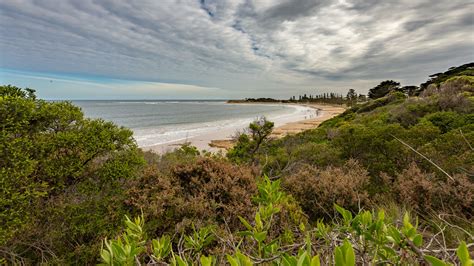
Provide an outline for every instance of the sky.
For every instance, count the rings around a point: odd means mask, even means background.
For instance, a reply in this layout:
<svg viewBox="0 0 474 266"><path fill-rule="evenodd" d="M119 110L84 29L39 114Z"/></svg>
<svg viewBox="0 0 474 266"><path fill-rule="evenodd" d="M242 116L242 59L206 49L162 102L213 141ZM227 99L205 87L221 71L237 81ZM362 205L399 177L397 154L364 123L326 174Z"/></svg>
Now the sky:
<svg viewBox="0 0 474 266"><path fill-rule="evenodd" d="M36 89L39 96L48 99L220 99L254 97L288 98L293 95L329 92L346 93L350 87L362 94L385 79L394 79L405 85L418 85L426 80L430 74L441 72L451 67L474 61L474 0L468 0L261 0L60 0L1 0L0 5L0 83Z"/></svg>

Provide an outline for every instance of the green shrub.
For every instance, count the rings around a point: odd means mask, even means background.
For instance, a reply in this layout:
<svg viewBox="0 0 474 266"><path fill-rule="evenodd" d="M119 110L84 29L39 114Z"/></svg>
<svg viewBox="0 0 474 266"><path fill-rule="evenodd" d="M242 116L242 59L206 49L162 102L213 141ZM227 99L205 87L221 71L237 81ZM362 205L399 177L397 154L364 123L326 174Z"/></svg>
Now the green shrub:
<svg viewBox="0 0 474 266"><path fill-rule="evenodd" d="M264 117L262 117L249 124L248 132L241 133L237 138L237 142L232 149L228 151L227 156L230 160L237 163L241 163L250 162L254 160L256 154L267 141L274 127L274 123L269 121Z"/></svg>
<svg viewBox="0 0 474 266"><path fill-rule="evenodd" d="M33 90L16 88L12 86L0 86L0 225L0 245L11 254L17 253L34 262L45 256L57 258L61 262L76 251L80 253L97 241L89 236L96 235L103 227L99 221L95 223L96 217L103 214L105 206L99 204L97 208L93 205L104 202L109 203L102 194L91 193L90 190L98 193L102 192L111 198L111 190L115 191L122 179L133 177L143 161L130 130L119 127L108 121L86 119L79 108L67 102L49 102L36 99ZM23 243L33 240L39 248L34 248ZM66 213L71 220L64 219ZM106 228L112 232L111 227Z"/></svg>
<svg viewBox="0 0 474 266"><path fill-rule="evenodd" d="M375 99L377 100L370 101L362 105L358 108L357 113L364 113L369 112L381 107L389 104L398 103L407 97L401 92L396 91L398 92L393 92L389 93L386 97Z"/></svg>

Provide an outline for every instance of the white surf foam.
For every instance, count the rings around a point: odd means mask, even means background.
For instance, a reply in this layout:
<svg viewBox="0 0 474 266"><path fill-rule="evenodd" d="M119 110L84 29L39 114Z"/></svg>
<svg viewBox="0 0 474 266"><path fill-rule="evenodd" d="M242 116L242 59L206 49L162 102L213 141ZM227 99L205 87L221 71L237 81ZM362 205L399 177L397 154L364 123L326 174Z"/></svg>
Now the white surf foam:
<svg viewBox="0 0 474 266"><path fill-rule="evenodd" d="M167 126L162 126L155 128L134 129L134 136L139 146L144 148L159 145L164 145L168 143L191 140L208 135L218 136L220 139L231 138L237 131L241 131L245 128L253 121L261 115L256 116L236 119L231 119L202 123L197 123ZM287 112L282 114L281 110L273 112L267 114L266 118L275 123L276 127L287 123L311 118L317 115L316 110L310 107L295 105L280 105L281 106L290 107ZM250 108L253 104L248 104Z"/></svg>

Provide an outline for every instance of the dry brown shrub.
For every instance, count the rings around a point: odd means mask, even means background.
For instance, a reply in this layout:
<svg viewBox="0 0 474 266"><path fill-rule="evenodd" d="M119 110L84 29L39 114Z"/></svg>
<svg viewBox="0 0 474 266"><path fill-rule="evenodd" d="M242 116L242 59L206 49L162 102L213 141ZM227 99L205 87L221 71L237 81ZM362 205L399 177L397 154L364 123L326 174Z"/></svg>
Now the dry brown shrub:
<svg viewBox="0 0 474 266"><path fill-rule="evenodd" d="M469 100L464 93L465 92L471 93L474 92L474 85L472 80L468 78L464 77L459 77L448 80L441 85L439 89L440 95L438 102L439 105L442 110L455 110L461 112L472 112L472 104Z"/></svg>
<svg viewBox="0 0 474 266"><path fill-rule="evenodd" d="M430 211L442 212L469 217L471 217L474 211L474 183L470 181L466 175L459 174L453 176L454 180L449 179L441 180L432 173L426 173L419 169L416 164L412 163L408 169L406 169L396 176L393 192L398 201L419 211L426 213Z"/></svg>
<svg viewBox="0 0 474 266"><path fill-rule="evenodd" d="M425 90L421 92L420 96L423 97L429 97L433 95L435 95L439 93L439 90L438 85L434 84L430 84Z"/></svg>
<svg viewBox="0 0 474 266"><path fill-rule="evenodd" d="M248 217L255 211L250 198L256 193L256 183L250 169L234 166L228 162L222 160L207 158L201 158L191 164L178 164L172 169L171 174L164 174L153 166L149 167L140 179L132 181L128 193L129 199L126 203L137 209L142 209L148 225L152 226L151 231L158 234L165 232L183 231L190 228L192 224L199 226L209 224L223 225L227 223L231 229L240 228L240 222L238 216Z"/></svg>
<svg viewBox="0 0 474 266"><path fill-rule="evenodd" d="M369 183L368 171L354 160L348 160L344 166L339 168L330 166L324 169L319 169L308 165L300 168L300 170L289 176L284 179L283 185L297 200L304 211L313 220L324 217L329 217L333 216L334 203L350 210L357 211L361 207L367 205L369 202L368 194L366 190Z"/></svg>

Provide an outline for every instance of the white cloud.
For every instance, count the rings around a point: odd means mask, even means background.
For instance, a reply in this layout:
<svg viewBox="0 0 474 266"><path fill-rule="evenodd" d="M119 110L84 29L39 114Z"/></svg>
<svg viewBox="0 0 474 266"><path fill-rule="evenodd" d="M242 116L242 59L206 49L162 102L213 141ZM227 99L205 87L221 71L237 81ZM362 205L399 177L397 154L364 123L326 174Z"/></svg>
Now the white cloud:
<svg viewBox="0 0 474 266"><path fill-rule="evenodd" d="M222 95L262 96L268 95L287 96L315 87L338 88L357 87L366 89L382 79L392 78L411 83L423 81L427 75L474 59L474 44L472 18L473 3L459 0L433 2L428 0L408 1L341 0L337 1L321 0L250 0L172 1L78 0L59 1L8 0L0 2L0 67L13 69L101 76L113 78L194 85L198 88L221 88Z"/></svg>

